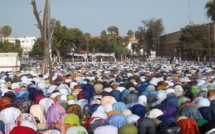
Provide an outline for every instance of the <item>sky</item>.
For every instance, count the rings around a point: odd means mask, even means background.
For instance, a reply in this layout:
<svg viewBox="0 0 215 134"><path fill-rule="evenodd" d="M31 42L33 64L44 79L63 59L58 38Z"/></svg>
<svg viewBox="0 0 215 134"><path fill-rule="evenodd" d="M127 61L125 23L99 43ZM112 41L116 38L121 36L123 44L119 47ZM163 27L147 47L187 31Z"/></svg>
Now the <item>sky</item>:
<svg viewBox="0 0 215 134"><path fill-rule="evenodd" d="M178 31L182 28L186 26L190 20L195 24L202 24L207 23L210 21L206 15L205 5L208 0L50 0L51 18L61 21L61 24L69 28L78 28L84 33L89 33L92 35L100 35L102 31L106 29L111 26L115 26L118 27L120 35L127 35L128 30L136 31L138 27L143 26L141 20L149 20L153 18L162 20L164 28L164 33L169 33ZM39 29L34 25L37 24L35 17L33 13L33 9L31 4L31 0L0 0L0 27L7 25L11 26L12 32L11 37L16 37L31 36L40 37ZM38 10L43 12L45 0L36 0Z"/></svg>

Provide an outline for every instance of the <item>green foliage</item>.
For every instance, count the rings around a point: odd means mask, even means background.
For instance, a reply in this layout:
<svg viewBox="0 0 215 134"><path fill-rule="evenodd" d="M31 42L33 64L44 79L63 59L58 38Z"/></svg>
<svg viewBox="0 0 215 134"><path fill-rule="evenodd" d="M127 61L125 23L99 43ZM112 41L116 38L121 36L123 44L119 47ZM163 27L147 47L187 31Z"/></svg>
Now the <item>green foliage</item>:
<svg viewBox="0 0 215 134"><path fill-rule="evenodd" d="M115 53L117 58L121 56L122 55L127 55L128 53L128 52L126 48L127 42L129 42L125 39L127 38L124 38L118 35L119 34L114 34L117 30L118 32L118 28L114 27L115 29L116 31L115 32L110 32L110 29L113 29L113 26L112 26L108 28L107 29L108 33L106 33L103 31L100 37L100 41L99 41L101 45L100 48L101 48L100 52L109 53L113 53L113 52ZM109 28L109 32L108 30Z"/></svg>
<svg viewBox="0 0 215 134"><path fill-rule="evenodd" d="M135 33L135 37L139 40L138 41L139 46L142 46L142 47L143 48L147 55L148 56L150 55L150 51L156 49L156 45L159 44L159 39L164 30L163 23L162 25L162 21L161 19L157 19L157 20L153 18L149 20L144 20L142 21L143 25L143 26L138 27L138 29ZM141 48L141 47L138 47L140 48Z"/></svg>
<svg viewBox="0 0 215 134"><path fill-rule="evenodd" d="M131 30L130 29L127 33L128 37L132 37L134 34L135 33Z"/></svg>
<svg viewBox="0 0 215 134"><path fill-rule="evenodd" d="M43 47L44 45L42 43L41 38L38 38L35 42L35 44L34 44L31 52L30 53L31 56L36 56L36 55L40 57L42 57L43 53Z"/></svg>
<svg viewBox="0 0 215 134"><path fill-rule="evenodd" d="M181 52L184 53L190 53L188 54L195 57L199 57L207 53L210 43L209 45L209 40L207 36L207 29L204 27L197 25L189 25L184 28L181 29L181 35L180 40L182 44L181 47Z"/></svg>
<svg viewBox="0 0 215 134"><path fill-rule="evenodd" d="M0 42L0 52L4 53L7 52L17 52L19 55L20 57L22 54L22 52L23 50L20 45L20 43L17 39L16 43L11 43L6 41L2 42Z"/></svg>
<svg viewBox="0 0 215 134"><path fill-rule="evenodd" d="M0 35L4 38L8 37L12 32L12 28L9 26L8 25L4 25L4 26L0 28Z"/></svg>
<svg viewBox="0 0 215 134"><path fill-rule="evenodd" d="M206 3L205 7L206 11L206 15L213 21L215 22L215 0L210 0Z"/></svg>
<svg viewBox="0 0 215 134"><path fill-rule="evenodd" d="M115 53L116 57L120 57L122 55L127 55L128 53L126 47L128 43L128 41L126 37L122 37L118 35L119 31L117 27L113 26L108 27L107 30L102 31L100 37L94 37L92 36L88 33L83 33L80 29L76 28L67 28L66 26L62 26L60 22L56 20L52 20L51 25L53 29L52 40L52 52L55 56L55 54L59 57L64 57L73 50L74 50L74 52L78 53L82 50L89 50L89 52L95 52L100 53L98 52L109 53ZM32 50L31 54L34 55L41 55L42 57L43 50L42 52L43 48L42 42L39 38L35 43Z"/></svg>

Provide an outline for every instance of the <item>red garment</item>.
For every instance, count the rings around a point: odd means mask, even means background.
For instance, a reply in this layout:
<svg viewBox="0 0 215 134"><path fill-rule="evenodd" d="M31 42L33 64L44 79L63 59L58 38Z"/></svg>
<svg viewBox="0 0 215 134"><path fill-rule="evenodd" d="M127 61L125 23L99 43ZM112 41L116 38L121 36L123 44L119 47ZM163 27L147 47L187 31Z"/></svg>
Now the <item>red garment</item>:
<svg viewBox="0 0 215 134"><path fill-rule="evenodd" d="M21 126L17 126L15 127L11 130L9 134L36 134L36 132L32 129L28 127Z"/></svg>
<svg viewBox="0 0 215 134"><path fill-rule="evenodd" d="M195 120L191 118L186 118L188 119L182 119L177 122L180 127L180 134L199 134L198 126Z"/></svg>
<svg viewBox="0 0 215 134"><path fill-rule="evenodd" d="M34 104L39 104L39 101L44 98L46 97L42 94L38 94L38 96L37 94L33 101Z"/></svg>

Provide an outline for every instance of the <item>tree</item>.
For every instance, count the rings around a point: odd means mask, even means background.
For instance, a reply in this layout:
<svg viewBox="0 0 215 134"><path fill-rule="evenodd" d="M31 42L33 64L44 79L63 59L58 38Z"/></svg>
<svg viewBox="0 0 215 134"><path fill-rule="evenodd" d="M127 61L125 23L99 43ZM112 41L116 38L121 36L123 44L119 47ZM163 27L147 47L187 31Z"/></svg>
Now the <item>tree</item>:
<svg viewBox="0 0 215 134"><path fill-rule="evenodd" d="M22 55L23 49L21 48L20 41L18 40L16 40L15 43L5 42L1 42L0 40L0 52L17 52L20 57Z"/></svg>
<svg viewBox="0 0 215 134"><path fill-rule="evenodd" d="M62 36L63 36L63 33L68 29L64 26L61 26L61 22L57 20L53 19L51 21L51 25L53 29L53 33L52 44L52 48L53 52L55 52L57 56L58 60L59 63L61 60L61 55L60 50L62 41L64 40Z"/></svg>
<svg viewBox="0 0 215 134"><path fill-rule="evenodd" d="M10 36L10 35L12 32L12 28L10 26L6 25L1 28L0 29L0 33L3 38L4 41L6 37Z"/></svg>
<svg viewBox="0 0 215 134"><path fill-rule="evenodd" d="M164 30L164 25L163 27L162 21L161 19L157 19L157 20L153 18L149 20L143 20L142 22L143 26L138 27L138 29L135 33L135 35L139 42L139 44L143 46L145 52L147 57L149 56L151 51L153 50L154 51L159 43L159 39L161 34L162 34Z"/></svg>
<svg viewBox="0 0 215 134"><path fill-rule="evenodd" d="M49 14L49 0L46 0L45 3L44 9L43 20L40 19L40 15L37 9L36 1L35 0L31 0L31 3L33 8L33 12L37 22L39 30L40 30L41 40L43 48L43 53L42 60L43 58L42 65L42 74L44 74L48 72L49 57L49 44L50 34L49 29L50 31L49 26L49 20L50 22L49 17L50 17ZM51 74L50 75L51 77Z"/></svg>
<svg viewBox="0 0 215 134"><path fill-rule="evenodd" d="M134 34L135 33L131 30L130 29L127 33L127 35L130 39Z"/></svg>
<svg viewBox="0 0 215 134"><path fill-rule="evenodd" d="M215 0L210 0L206 3L205 7L207 16L213 21L215 22Z"/></svg>
<svg viewBox="0 0 215 134"><path fill-rule="evenodd" d="M126 38L124 38L118 35L119 31L117 27L113 26L111 26L106 29L108 30L103 30L100 36L100 40L101 46L100 52L108 53L112 53L114 52L117 58L118 58L123 55L125 56L129 53L128 52L126 48L127 43L126 42ZM106 31L108 32L105 32Z"/></svg>
<svg viewBox="0 0 215 134"><path fill-rule="evenodd" d="M140 48L138 52L137 50L137 53L141 53L140 52L141 47L143 49L142 56L143 54L143 59L146 60L145 53L147 48L145 47L147 47L146 44L146 30L142 27L138 27L138 29L135 33L135 36L138 41L139 42L135 45L139 46L137 47Z"/></svg>
<svg viewBox="0 0 215 134"><path fill-rule="evenodd" d="M205 28L198 25L189 25L184 28L181 29L181 35L180 40L182 44L181 47L182 53L185 54L184 57L190 57L197 58L198 61L200 61L200 57L205 56L204 53L204 51L206 51L207 44L205 40L207 37L207 32ZM191 60L193 60L192 58Z"/></svg>
<svg viewBox="0 0 215 134"><path fill-rule="evenodd" d="M43 47L42 43L41 38L38 38L35 42L33 46L32 51L30 53L31 56L37 56L42 57L43 53Z"/></svg>
<svg viewBox="0 0 215 134"><path fill-rule="evenodd" d="M117 27L115 26L111 26L107 28L108 34L113 35L119 35L119 31Z"/></svg>

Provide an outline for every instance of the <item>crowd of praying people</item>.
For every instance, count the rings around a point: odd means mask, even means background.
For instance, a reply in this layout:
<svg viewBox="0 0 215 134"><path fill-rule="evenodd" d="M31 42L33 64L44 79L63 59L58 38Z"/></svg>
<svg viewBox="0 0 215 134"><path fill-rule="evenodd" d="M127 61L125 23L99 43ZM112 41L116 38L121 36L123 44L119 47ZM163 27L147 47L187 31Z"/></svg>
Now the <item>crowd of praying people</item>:
<svg viewBox="0 0 215 134"><path fill-rule="evenodd" d="M160 59L146 62L120 63L62 63L53 67L52 74L42 74L41 71L30 70L11 72L0 72L0 134L211 134L215 133L215 76L214 71L215 67L213 63L199 63L187 61L172 63Z"/></svg>

